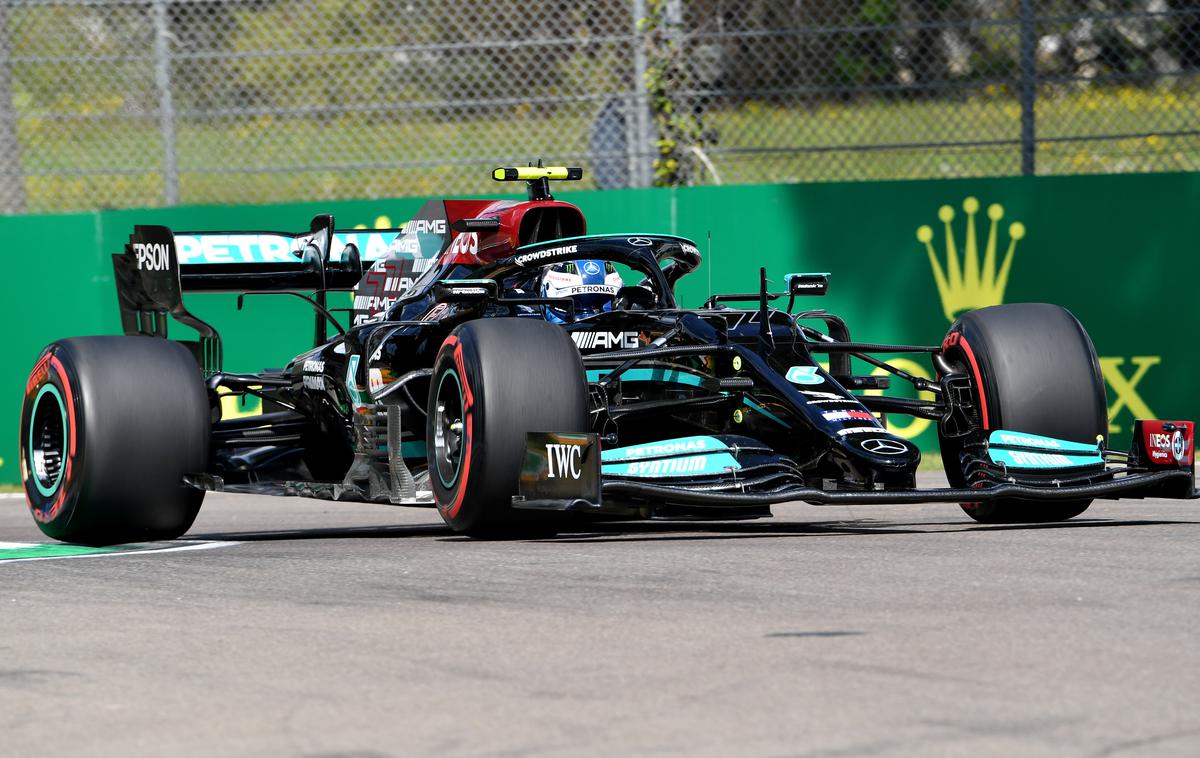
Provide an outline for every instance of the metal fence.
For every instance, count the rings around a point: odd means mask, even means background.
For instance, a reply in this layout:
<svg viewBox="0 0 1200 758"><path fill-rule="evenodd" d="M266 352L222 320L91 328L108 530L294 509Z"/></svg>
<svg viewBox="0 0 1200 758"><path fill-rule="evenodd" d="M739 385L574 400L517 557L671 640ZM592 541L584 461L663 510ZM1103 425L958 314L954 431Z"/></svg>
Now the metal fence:
<svg viewBox="0 0 1200 758"><path fill-rule="evenodd" d="M0 212L35 212L102 207L489 192L488 168L538 158L588 166L587 186L807 181L1097 172L1196 170L1200 165L1200 4L1164 0L545 0L0 0Z"/></svg>

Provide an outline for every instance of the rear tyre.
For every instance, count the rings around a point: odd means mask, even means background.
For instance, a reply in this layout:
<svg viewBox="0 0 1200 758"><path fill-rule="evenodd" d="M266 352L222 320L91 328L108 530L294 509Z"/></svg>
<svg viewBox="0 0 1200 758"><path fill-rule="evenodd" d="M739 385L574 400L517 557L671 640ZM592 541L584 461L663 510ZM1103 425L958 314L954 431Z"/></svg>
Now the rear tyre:
<svg viewBox="0 0 1200 758"><path fill-rule="evenodd" d="M973 379L985 435L994 429L1007 429L1091 444L1107 433L1107 413L1104 384L1095 350L1088 334L1072 314L1060 306L1045 304L1006 304L964 313L951 327L942 348L947 360ZM1062 521L1078 516L1089 507L1091 500L1053 502L1007 499L961 505L968 516L981 523L1032 523ZM945 471L952 487L966 486L959 458L962 440L942 438L940 442Z"/></svg>
<svg viewBox="0 0 1200 758"><path fill-rule="evenodd" d="M20 464L29 507L37 525L47 536L70 543L103 544L176 538L191 528L205 492L181 485L184 474L203 473L208 461L210 410L207 393L195 360L183 345L154 337L97 336L59 340L43 350L27 384L21 417Z"/></svg>
<svg viewBox="0 0 1200 758"><path fill-rule="evenodd" d="M561 522L559 515L514 510L511 506L525 454L525 433L550 431L583 432L587 430L586 378L579 352L563 328L531 319L503 318L473 321L459 326L444 342L435 361L431 379L426 439L430 481L440 514L454 530L478 537L541 536L553 533Z"/></svg>

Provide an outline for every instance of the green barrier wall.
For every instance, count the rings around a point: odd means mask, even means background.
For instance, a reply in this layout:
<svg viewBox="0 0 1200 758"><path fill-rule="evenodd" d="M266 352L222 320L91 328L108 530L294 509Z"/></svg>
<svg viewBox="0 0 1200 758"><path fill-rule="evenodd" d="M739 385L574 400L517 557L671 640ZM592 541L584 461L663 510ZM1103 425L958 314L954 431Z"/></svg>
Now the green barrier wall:
<svg viewBox="0 0 1200 758"><path fill-rule="evenodd" d="M585 210L591 232L662 231L692 237L706 254L704 266L680 285L681 302L697 306L711 291L753 291L761 265L780 287L784 272L832 271L830 294L819 305L846 316L856 340L938 344L956 312L1002 302L1045 301L1061 303L1073 311L1093 335L1108 385L1111 431L1117 444L1125 445L1133 417L1198 419L1200 406L1190 387L1198 365L1192 348L1200 307L1192 293L1200 276L1200 217L1200 174L1158 174L797 185L777 185L559 193ZM17 432L24 382L40 348L63 336L120 332L109 254L121 248L134 222L164 224L179 229L303 229L316 212L334 212L340 226L390 226L407 220L424 202L422 198L241 207L191 207L0 219L0 237L8 243L3 303L11 334L8 367L0 379L1 483L18 481ZM238 314L229 295L193 295L188 307L221 329L228 368L239 371L282 365L311 340L311 314L302 303L278 298L250 299ZM928 450L937 446L930 422L896 418L892 428ZM913 373L930 375L928 363L900 355L900 365ZM128 382L154 381L154 377L130 376Z"/></svg>

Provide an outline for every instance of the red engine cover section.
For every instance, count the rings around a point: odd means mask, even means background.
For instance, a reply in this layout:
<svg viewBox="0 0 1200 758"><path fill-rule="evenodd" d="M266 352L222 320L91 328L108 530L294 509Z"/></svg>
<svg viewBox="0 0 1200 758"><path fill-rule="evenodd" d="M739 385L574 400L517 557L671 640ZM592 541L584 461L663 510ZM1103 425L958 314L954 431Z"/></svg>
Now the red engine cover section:
<svg viewBox="0 0 1200 758"><path fill-rule="evenodd" d="M1147 465L1191 468L1194 463L1194 426L1193 422L1140 420L1135 422L1134 435L1135 448L1140 442L1145 454L1142 462Z"/></svg>

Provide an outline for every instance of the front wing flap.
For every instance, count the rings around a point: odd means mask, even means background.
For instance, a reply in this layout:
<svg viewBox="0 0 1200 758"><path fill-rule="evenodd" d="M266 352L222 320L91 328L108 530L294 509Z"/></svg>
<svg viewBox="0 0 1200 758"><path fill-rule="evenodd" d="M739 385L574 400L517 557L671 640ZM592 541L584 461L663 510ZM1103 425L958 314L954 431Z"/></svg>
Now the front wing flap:
<svg viewBox="0 0 1200 758"><path fill-rule="evenodd" d="M1178 499L1200 499L1195 487L1190 423L1187 427L1187 458L1156 469L1131 465L1144 450L1149 431L1141 443L1136 439L1129 466L1092 471L1088 476L1063 478L1008 476L1005 481L979 482L974 486L958 488L860 489L831 489L808 486L796 475L759 479L745 476L744 467L729 464L742 449L719 438L699 438L601 452L596 434L528 433L519 493L513 500L513 507L631 515L649 506L677 505L698 508L747 508L799 501L815 505L867 504L911 504L931 502L979 502L1011 498L1034 501L1160 497ZM637 474L655 471L664 476L644 477ZM719 452L714 451L713 442L723 445ZM674 450L656 450L672 445Z"/></svg>

